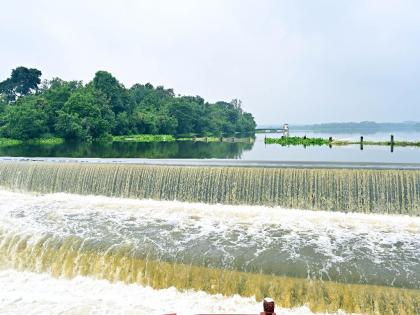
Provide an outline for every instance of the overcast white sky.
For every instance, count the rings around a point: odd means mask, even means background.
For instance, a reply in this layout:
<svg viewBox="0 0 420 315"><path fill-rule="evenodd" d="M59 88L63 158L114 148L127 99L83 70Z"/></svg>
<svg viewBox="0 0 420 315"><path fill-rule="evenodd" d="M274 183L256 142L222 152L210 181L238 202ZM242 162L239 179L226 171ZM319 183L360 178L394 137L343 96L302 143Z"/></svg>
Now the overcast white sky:
<svg viewBox="0 0 420 315"><path fill-rule="evenodd" d="M373 120L380 121L420 120L420 1L382 0L339 1L335 0L288 0L77 0L0 0L0 81L9 76L11 69L21 65L41 69L44 78L60 77L67 80L78 79L89 81L97 70L108 70L128 87L137 82L174 88L176 93L202 96L209 101L241 99L245 110L252 112L259 124Z"/></svg>

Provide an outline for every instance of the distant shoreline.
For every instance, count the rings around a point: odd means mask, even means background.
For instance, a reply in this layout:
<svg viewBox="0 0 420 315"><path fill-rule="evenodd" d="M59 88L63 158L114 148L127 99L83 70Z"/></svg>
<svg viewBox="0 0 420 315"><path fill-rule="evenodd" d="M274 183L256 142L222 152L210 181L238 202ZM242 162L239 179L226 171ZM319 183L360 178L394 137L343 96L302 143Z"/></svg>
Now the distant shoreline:
<svg viewBox="0 0 420 315"><path fill-rule="evenodd" d="M420 122L409 121L411 122L374 122L346 122L311 124L289 124L289 131L306 131L319 132L348 133L360 133L389 132L401 131L412 132L420 132ZM258 125L256 130L274 130L283 129L282 125L268 125Z"/></svg>

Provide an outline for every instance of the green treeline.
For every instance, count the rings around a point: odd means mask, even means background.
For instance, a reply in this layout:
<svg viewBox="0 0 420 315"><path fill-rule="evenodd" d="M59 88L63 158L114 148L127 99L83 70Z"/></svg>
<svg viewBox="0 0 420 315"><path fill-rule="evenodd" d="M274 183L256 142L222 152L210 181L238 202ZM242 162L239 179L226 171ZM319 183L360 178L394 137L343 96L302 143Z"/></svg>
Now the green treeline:
<svg viewBox="0 0 420 315"><path fill-rule="evenodd" d="M135 84L128 89L107 71L98 71L91 82L84 84L80 81L67 81L57 78L41 82L41 70L18 67L12 71L11 76L0 83L0 137L23 140L47 137L60 137L74 140L106 139L113 135L157 134L176 135L196 134L201 135L215 135L241 133L254 133L256 125L253 116L241 109L241 101L235 99L228 103L222 101L211 104L199 96L176 96L173 90L159 86L155 87L151 84Z"/></svg>

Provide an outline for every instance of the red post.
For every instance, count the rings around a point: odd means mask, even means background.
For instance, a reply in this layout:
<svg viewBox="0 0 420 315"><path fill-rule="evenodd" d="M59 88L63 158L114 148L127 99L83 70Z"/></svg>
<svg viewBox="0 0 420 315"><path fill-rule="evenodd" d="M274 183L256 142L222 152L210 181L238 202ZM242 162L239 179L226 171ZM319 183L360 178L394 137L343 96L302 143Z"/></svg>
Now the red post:
<svg viewBox="0 0 420 315"><path fill-rule="evenodd" d="M276 315L276 313L274 311L275 305L274 301L270 298L264 298L263 303L263 309L264 311L259 314L262 315Z"/></svg>

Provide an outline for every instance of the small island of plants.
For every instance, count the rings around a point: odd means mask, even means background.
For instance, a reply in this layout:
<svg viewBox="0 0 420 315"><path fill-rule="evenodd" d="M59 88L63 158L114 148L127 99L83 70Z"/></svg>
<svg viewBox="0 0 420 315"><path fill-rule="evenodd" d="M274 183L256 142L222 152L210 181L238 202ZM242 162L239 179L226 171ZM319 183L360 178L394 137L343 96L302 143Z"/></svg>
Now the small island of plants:
<svg viewBox="0 0 420 315"><path fill-rule="evenodd" d="M337 146L352 145L358 144L359 145L366 145L389 146L420 146L420 142L416 141L368 141L362 140L358 141L340 140L335 140L331 138L327 139L322 138L298 137L294 137L283 136L274 138L270 137L266 137L263 141L267 144L278 144L284 146L294 146L298 145L309 146L318 146L327 145L331 146L333 145Z"/></svg>
<svg viewBox="0 0 420 315"><path fill-rule="evenodd" d="M292 145L326 145L330 143L330 141L325 139L319 138L297 137L291 137L281 136L283 137L275 138L265 138L265 143L268 144Z"/></svg>
<svg viewBox="0 0 420 315"><path fill-rule="evenodd" d="M214 103L209 103L199 96L185 96L175 95L174 91L160 86L154 87L151 83L133 85L128 89L107 71L98 71L91 82L85 84L81 81L65 81L59 78L41 81L41 70L19 67L11 71L11 76L0 83L0 145L13 145L26 142L53 144L68 140L89 141L105 140L110 141L133 141L140 142L163 141L174 141L176 137L209 136L216 136L249 133L254 134L256 125L253 116L241 109L242 101L235 99L230 102L221 101Z"/></svg>

